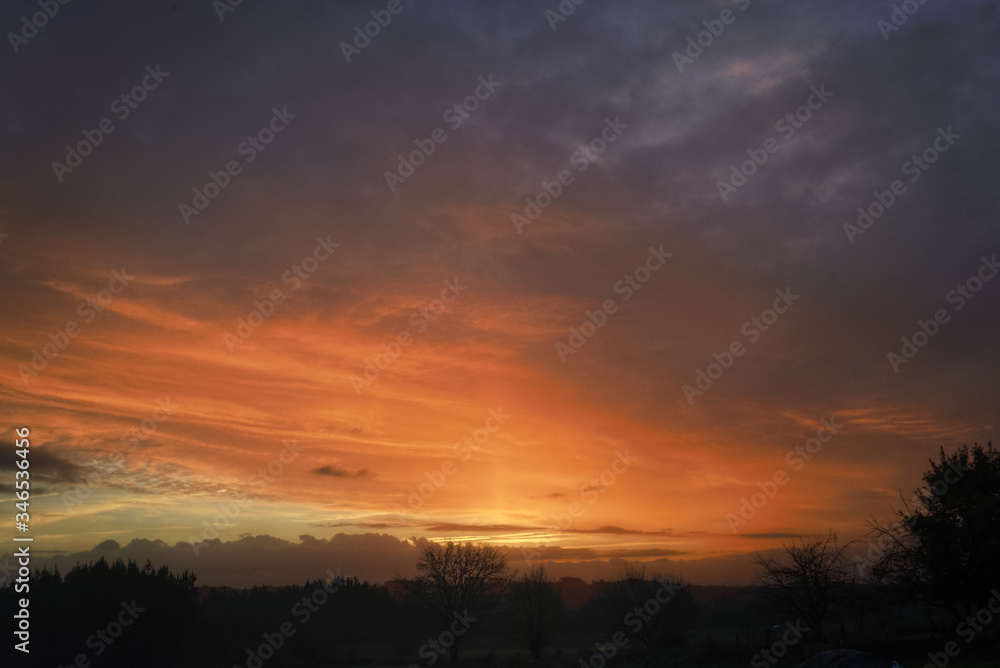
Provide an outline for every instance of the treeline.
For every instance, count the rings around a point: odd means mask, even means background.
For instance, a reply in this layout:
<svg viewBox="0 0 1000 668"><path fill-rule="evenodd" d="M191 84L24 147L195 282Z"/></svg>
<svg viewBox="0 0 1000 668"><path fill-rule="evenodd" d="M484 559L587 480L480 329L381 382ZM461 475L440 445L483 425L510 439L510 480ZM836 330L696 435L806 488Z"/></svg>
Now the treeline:
<svg viewBox="0 0 1000 668"><path fill-rule="evenodd" d="M890 523L874 525L871 541L854 557L834 534L798 540L777 555L756 555L760 587L720 588L691 586L668 574L648 572L642 564L628 562L611 580L588 583L575 578L554 579L540 566L518 574L509 567L506 549L488 544L428 544L419 555L414 578L375 585L328 571L326 577L292 587L197 588L195 574L121 561L78 565L64 576L57 570L36 570L31 581L31 664L54 666L180 666L219 667L306 666L367 663L427 666L471 662L488 666L509 665L512 647L523 658L599 668L619 656L647 664L683 658L698 665L744 663L754 657L773 665L792 665L821 649L847 646L898 659L962 655L962 660L997 656L1000 643L1000 571L995 567L1000 545L1000 453L989 444L942 455L923 476L924 486ZM13 583L0 591L6 610L15 609Z"/></svg>
<svg viewBox="0 0 1000 668"><path fill-rule="evenodd" d="M433 666L451 663L498 666L497 656L516 650L526 662L532 655L551 661L601 665L600 653L646 661L652 656L686 656L700 662L745 662L780 637L780 626L794 618L777 603L768 587L718 587L686 585L675 579L646 574L639 565L630 565L611 580L587 583L576 578L548 579L540 569L512 578L502 590L498 580L486 581L482 598L457 589L439 591L462 608L435 612L419 579L372 584L350 577L319 578L299 586L243 588L196 587L193 574L171 574L166 567L102 561L76 567L62 577L58 572L36 571L32 581L32 666L160 666L239 667L383 664ZM913 632L927 628L927 608L890 600L887 588L840 583L825 621L830 637L818 645L815 632L781 664L790 666L821 647L850 645L886 656L901 656L912 644ZM482 551L482 546L451 546L454 553ZM946 634L926 642L928 649L942 643ZM0 595L13 604L13 591L6 587Z"/></svg>
<svg viewBox="0 0 1000 668"><path fill-rule="evenodd" d="M629 578L587 583L572 577L555 582L541 568L517 578L504 566L503 578L466 569L431 586L421 578L374 584L336 575L295 586L242 588L198 587L193 573L174 574L165 567L103 560L75 567L65 575L45 569L35 571L31 583L31 665L68 666L205 666L320 665L344 663L444 664L458 658L458 647L501 649L516 647L536 655L553 646L587 648L611 639L615 633L628 633L632 648L682 646L697 616L697 603L677 580L655 581L636 569ZM452 561L445 566L453 569L455 556L475 560L496 547L467 544L435 548ZM0 589L0 597L13 608L13 588ZM438 595L455 606L436 608L431 600ZM654 616L647 615L660 595Z"/></svg>
<svg viewBox="0 0 1000 668"><path fill-rule="evenodd" d="M193 573L171 573L166 566L155 568L148 561L142 568L134 562L125 563L119 560L111 564L102 559L95 563L76 566L64 576L57 570L36 570L30 580L28 593L15 594L13 585L2 589L3 610L13 610L17 598L27 597L30 602L30 654L26 657L15 651L15 659L30 659L30 665L65 666L148 666L155 668L181 665L186 652L186 644L197 635L200 606Z"/></svg>

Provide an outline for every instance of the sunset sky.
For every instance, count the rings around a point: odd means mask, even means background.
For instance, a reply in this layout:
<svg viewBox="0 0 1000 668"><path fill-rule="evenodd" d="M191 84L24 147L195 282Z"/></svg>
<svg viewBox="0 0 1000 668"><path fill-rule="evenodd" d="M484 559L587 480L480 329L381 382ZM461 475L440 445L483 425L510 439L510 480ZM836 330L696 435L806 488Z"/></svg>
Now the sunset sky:
<svg viewBox="0 0 1000 668"><path fill-rule="evenodd" d="M31 532L38 555L149 557L193 569L206 584L294 583L332 568L378 581L411 573L422 540L485 540L512 547L513 565L524 569L522 546L563 575L606 577L621 559L641 559L700 583L751 580L746 553L835 528L845 541L864 536L870 517L885 519L915 489L937 450L996 439L1000 390L1000 283L998 273L998 2L926 3L896 29L891 2L586 2L564 17L552 2L388 3L246 2L223 14L209 2L67 3L27 40L5 38L0 73L0 299L0 397L4 417L0 517L13 526L13 429L31 428ZM780 471L786 483L746 522L726 520ZM0 28L20 34L37 3L11 2L0 11ZM904 363L894 362L920 321L935 334ZM876 211L894 201L863 231L857 207ZM368 39L363 28L380 17L386 24Z"/></svg>

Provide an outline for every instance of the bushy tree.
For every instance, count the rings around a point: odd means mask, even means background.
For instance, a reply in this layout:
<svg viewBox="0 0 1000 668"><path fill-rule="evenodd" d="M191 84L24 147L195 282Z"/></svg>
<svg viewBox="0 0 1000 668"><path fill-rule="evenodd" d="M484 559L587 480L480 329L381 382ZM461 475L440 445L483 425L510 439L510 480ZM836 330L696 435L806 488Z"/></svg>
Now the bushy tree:
<svg viewBox="0 0 1000 668"><path fill-rule="evenodd" d="M885 547L873 569L885 582L896 585L912 600L921 601L949 611L959 620L975 613L991 596L991 591L1000 586L1000 572L996 565L1000 549L1000 452L989 443L984 447L975 444L971 449L964 445L949 455L941 448L938 461L929 460L930 468L923 475L923 485L897 515L899 522L895 524L876 524L875 530Z"/></svg>

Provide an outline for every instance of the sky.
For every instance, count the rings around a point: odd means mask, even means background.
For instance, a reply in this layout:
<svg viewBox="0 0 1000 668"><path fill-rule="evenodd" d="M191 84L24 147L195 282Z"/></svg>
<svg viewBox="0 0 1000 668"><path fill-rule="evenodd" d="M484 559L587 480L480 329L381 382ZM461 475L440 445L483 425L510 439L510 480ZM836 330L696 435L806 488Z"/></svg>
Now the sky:
<svg viewBox="0 0 1000 668"><path fill-rule="evenodd" d="M14 429L30 428L30 532L37 565L129 556L192 569L205 584L291 583L335 568L375 581L413 574L418 551L430 541L485 541L509 547L512 565L548 564L557 574L600 579L629 559L702 583L752 581L749 553L835 529L843 542L865 538L871 518L886 519L912 494L937 451L996 438L1000 389L997 168L1000 47L998 2L926 3L896 16L891 2L445 2L220 2L68 3L46 18L35 2L9 2L0 11L0 152L0 398L6 454L0 464L0 516L14 519Z"/></svg>

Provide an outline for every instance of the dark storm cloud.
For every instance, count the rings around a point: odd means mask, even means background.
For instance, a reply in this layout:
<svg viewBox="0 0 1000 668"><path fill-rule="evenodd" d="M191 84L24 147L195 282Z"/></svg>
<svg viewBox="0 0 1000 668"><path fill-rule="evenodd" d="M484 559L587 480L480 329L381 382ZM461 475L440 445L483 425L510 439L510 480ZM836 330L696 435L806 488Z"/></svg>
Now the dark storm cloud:
<svg viewBox="0 0 1000 668"><path fill-rule="evenodd" d="M37 467L38 477L53 482L73 482L86 473L88 469L63 458L46 448L37 448L31 451L30 460L33 466ZM16 463L8 460L5 464L6 474L12 474ZM12 455L9 459L15 459Z"/></svg>
<svg viewBox="0 0 1000 668"><path fill-rule="evenodd" d="M41 491L33 484L39 481L45 484L69 484L78 482L97 469L90 466L78 464L59 455L56 448L48 447L28 447L26 457L19 456L15 447L5 447L0 462L0 474L6 480L13 480L16 471L21 470L17 465L18 460L27 459L30 464L29 472L33 493L37 494ZM15 437L13 429L4 437L4 442L13 445ZM0 490L13 492L14 485L4 485Z"/></svg>

